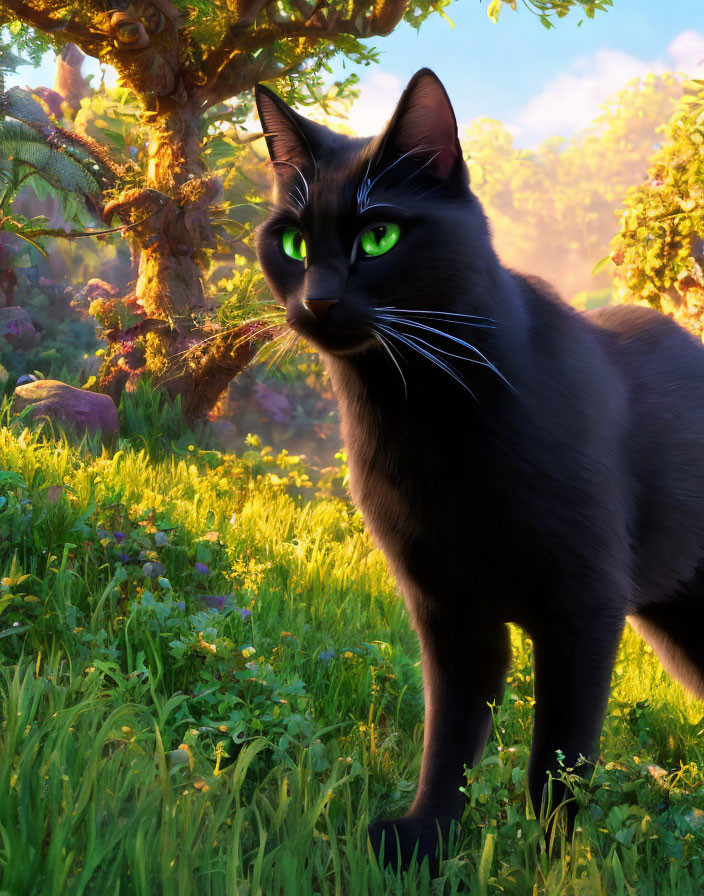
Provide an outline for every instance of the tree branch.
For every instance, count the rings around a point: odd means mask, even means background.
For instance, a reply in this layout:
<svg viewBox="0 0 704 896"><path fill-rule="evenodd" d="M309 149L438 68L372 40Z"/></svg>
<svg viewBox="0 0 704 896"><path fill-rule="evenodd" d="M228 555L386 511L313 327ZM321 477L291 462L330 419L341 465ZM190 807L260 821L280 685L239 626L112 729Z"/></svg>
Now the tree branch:
<svg viewBox="0 0 704 896"><path fill-rule="evenodd" d="M295 73L303 61L309 57L307 52L287 65L275 61L273 52L269 49L265 49L256 57L246 52L236 52L215 78L199 90L205 106L211 106L251 89L259 82Z"/></svg>
<svg viewBox="0 0 704 896"><path fill-rule="evenodd" d="M102 14L105 24L101 20L101 13L96 10L93 15L105 29L92 28L71 18L55 18L46 12L46 2L40 10L39 4L20 0L0 0L0 12L7 11L23 22L55 39L57 43L72 42L90 56L109 60L137 93L161 96L171 94L177 86L178 62L178 12L168 0L152 0L150 15L143 19L128 12L116 10ZM95 4L86 4L89 14Z"/></svg>
<svg viewBox="0 0 704 896"><path fill-rule="evenodd" d="M98 57L105 46L105 37L101 32L92 30L88 27L77 22L71 17L60 19L54 18L34 5L23 0L0 0L0 12L7 11L18 19L36 29L52 37L56 38L58 42L72 42L76 44L87 54L94 57Z"/></svg>
<svg viewBox="0 0 704 896"><path fill-rule="evenodd" d="M249 30L254 21L273 0L238 0L235 19L228 28L224 37L219 46L207 56L204 62L204 72L208 81L216 77L222 68L238 50L241 37Z"/></svg>
<svg viewBox="0 0 704 896"><path fill-rule="evenodd" d="M354 4L351 16L343 19L339 10L326 7L326 0L319 0L313 5L303 0L296 0L296 6L305 17L293 21L273 15L269 15L269 23L253 29L243 28L239 22L233 25L218 49L205 60L206 85L201 90L207 106L252 88L257 82L281 76L297 70L300 60L286 67L276 64L271 53L259 52L255 58L252 53L262 51L281 40L303 38L315 42L344 34L361 39L388 34L398 25L406 9L408 0L382 0L376 3L372 11L368 13L368 0L358 0Z"/></svg>

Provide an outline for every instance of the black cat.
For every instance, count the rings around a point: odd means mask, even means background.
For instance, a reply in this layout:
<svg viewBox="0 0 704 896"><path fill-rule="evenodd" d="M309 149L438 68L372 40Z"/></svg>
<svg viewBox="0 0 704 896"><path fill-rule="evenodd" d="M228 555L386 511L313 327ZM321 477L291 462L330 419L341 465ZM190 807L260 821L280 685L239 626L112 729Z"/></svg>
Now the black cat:
<svg viewBox="0 0 704 896"><path fill-rule="evenodd" d="M407 816L369 827L376 850L385 832L385 856L391 861L409 861L414 849L433 858L438 838L462 812L463 767L479 760L491 728L490 702L500 702L510 653L506 622L520 624L533 640L536 707L529 777L530 796L539 811L547 772L556 770L558 750L570 766L597 748L617 648L626 617L654 647L668 670L701 697L704 689L704 348L668 318L644 307L619 306L579 315L542 283L503 268L492 247L485 216L469 185L451 104L437 76L425 68L412 77L383 135L369 139L344 137L300 116L266 87L257 87L256 99L275 173L275 207L256 237L260 262L275 297L286 306L287 322L321 352L339 402L353 497L397 578L421 643L426 712L424 752L417 796Z"/></svg>

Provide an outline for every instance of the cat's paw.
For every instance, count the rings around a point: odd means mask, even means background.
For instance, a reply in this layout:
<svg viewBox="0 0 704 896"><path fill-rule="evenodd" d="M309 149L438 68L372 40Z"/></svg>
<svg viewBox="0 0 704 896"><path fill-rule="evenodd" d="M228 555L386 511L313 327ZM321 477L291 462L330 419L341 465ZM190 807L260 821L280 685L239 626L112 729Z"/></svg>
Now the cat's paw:
<svg viewBox="0 0 704 896"><path fill-rule="evenodd" d="M428 857L431 876L437 876L439 869L439 852L440 848L439 835L442 837L443 851L446 854L451 822L449 818L430 818L406 816L401 818L375 822L369 825L368 830L370 841L380 863L395 870L399 868L406 869L410 866L414 858L419 865Z"/></svg>

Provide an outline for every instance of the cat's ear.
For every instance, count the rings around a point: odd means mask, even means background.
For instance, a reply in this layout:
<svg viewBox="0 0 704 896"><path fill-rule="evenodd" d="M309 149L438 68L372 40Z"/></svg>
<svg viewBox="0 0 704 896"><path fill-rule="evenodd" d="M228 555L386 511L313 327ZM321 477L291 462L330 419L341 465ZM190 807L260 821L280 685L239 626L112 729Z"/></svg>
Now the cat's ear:
<svg viewBox="0 0 704 896"><path fill-rule="evenodd" d="M258 83L255 88L255 100L259 116L275 173L280 176L286 176L285 168L296 167L300 169L313 162L315 158L316 142L312 129L312 123L297 113L269 88Z"/></svg>
<svg viewBox="0 0 704 896"><path fill-rule="evenodd" d="M381 139L379 154L383 163L388 164L396 157L404 156L423 161L425 169L441 178L449 180L455 177L466 178L466 166L463 162L455 115L449 98L441 82L432 70L424 67L411 78Z"/></svg>

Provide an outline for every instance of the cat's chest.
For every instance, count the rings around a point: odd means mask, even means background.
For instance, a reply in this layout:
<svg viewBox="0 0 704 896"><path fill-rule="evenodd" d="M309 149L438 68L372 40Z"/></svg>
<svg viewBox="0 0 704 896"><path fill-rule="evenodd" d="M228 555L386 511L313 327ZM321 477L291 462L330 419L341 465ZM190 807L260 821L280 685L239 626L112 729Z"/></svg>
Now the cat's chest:
<svg viewBox="0 0 704 896"><path fill-rule="evenodd" d="M477 468L477 447L470 427L433 413L384 415L363 409L348 409L342 415L343 433L348 455L351 494L354 502L362 511L366 524L377 542L388 555L407 557L420 552L438 554L475 541L475 511L486 502L486 481L480 484L469 472Z"/></svg>

